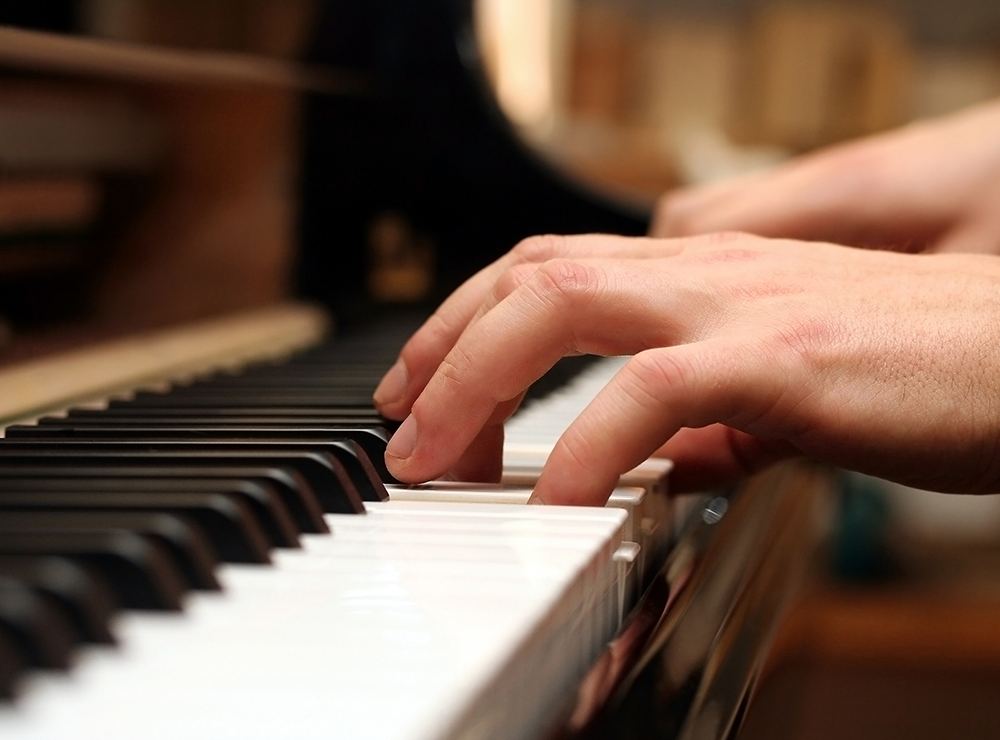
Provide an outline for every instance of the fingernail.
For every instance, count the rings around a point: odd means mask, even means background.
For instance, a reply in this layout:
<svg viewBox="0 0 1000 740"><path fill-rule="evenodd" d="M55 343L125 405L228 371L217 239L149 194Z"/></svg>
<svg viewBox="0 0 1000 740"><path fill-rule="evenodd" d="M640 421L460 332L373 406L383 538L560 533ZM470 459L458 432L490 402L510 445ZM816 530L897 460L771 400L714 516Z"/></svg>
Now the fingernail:
<svg viewBox="0 0 1000 740"><path fill-rule="evenodd" d="M529 497L527 503L530 505L546 505L546 502L542 498L538 496L533 492Z"/></svg>
<svg viewBox="0 0 1000 740"><path fill-rule="evenodd" d="M401 400L407 390L409 383L409 375L405 365L402 360L398 360L384 376L374 392L373 399L377 405L391 404Z"/></svg>
<svg viewBox="0 0 1000 740"><path fill-rule="evenodd" d="M401 424L391 438L386 448L386 455L397 459L404 460L409 457L413 452L416 444L417 436L417 424L415 419L411 414Z"/></svg>

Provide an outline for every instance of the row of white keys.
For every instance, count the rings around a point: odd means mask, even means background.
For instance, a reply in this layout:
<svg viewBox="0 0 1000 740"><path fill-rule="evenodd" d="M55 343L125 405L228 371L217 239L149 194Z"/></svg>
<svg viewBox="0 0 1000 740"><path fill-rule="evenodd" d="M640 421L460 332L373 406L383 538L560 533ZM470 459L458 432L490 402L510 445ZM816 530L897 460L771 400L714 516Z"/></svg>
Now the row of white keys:
<svg viewBox="0 0 1000 740"><path fill-rule="evenodd" d="M626 357L604 357L593 361L565 385L541 398L531 401L506 423L503 457L503 484L511 486L532 486L537 479L555 443L568 426L630 358ZM645 496L638 497L631 509L636 531L631 537L642 549L638 582L643 583L642 574L646 567L663 556L683 525L684 512L677 508L677 502L668 497L668 477L674 464L668 459L651 458L621 476L619 482L620 490L639 488L645 492ZM625 505L621 499L615 502L613 497L613 505Z"/></svg>
<svg viewBox="0 0 1000 740"><path fill-rule="evenodd" d="M627 514L623 530L623 543L615 557L622 570L619 578L620 596L620 619L624 617L645 581L649 569L657 567L659 561L664 557L669 546L668 528L662 525L668 515L669 503L664 496L651 496L643 488L620 486L612 491L607 506L623 510ZM410 486L388 485L387 490L392 501L525 505L532 489L526 486L483 484L463 482L438 481L430 484Z"/></svg>
<svg viewBox="0 0 1000 740"><path fill-rule="evenodd" d="M303 536L303 549L277 551L273 566L225 565L220 572L224 592L191 594L183 614L125 613L116 626L121 646L86 648L77 666L67 674L36 674L17 702L0 710L0 736L11 740L125 738L140 740L294 738L327 738L425 740L461 738L529 738L537 735L613 633L617 620L617 553L623 540L626 515L622 510L391 501L370 505L367 516L329 515L333 535Z"/></svg>
<svg viewBox="0 0 1000 740"><path fill-rule="evenodd" d="M563 386L525 405L506 425L507 439L520 444L545 444L550 446L566 427L626 363L629 357L603 357L593 361Z"/></svg>

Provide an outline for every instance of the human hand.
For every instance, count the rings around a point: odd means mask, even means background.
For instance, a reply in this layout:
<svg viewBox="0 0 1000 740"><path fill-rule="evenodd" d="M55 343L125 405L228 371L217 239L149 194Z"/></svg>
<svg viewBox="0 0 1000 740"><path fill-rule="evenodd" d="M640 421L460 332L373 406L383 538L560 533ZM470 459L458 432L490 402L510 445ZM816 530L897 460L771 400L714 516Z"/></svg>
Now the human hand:
<svg viewBox="0 0 1000 740"><path fill-rule="evenodd" d="M652 236L671 237L735 229L765 236L812 240L913 252L920 251L1000 253L1000 101L929 122L914 124L894 132L826 149L800 158L768 172L710 186L685 189L668 193L659 201L650 231Z"/></svg>
<svg viewBox="0 0 1000 740"><path fill-rule="evenodd" d="M733 233L674 240L631 239L611 236L545 237L529 240L462 286L405 346L399 362L376 393L379 409L396 419L410 414L389 443L386 460L392 473L405 482L429 480L454 470L465 479L497 474L502 425L527 387L561 357L569 353L635 354L555 445L535 489L535 498L549 503L602 504L619 476L658 450L676 462L672 485L679 490L699 490L734 480L784 457L802 455L912 485L941 490L972 492L997 490L1000 469L1000 259L979 255L911 255L766 239Z"/></svg>

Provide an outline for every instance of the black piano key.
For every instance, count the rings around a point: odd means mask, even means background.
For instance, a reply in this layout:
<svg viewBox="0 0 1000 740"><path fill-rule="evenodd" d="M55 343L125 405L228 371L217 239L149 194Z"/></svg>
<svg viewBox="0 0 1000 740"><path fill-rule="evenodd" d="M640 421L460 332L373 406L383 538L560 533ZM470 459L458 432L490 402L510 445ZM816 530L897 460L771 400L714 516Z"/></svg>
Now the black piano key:
<svg viewBox="0 0 1000 740"><path fill-rule="evenodd" d="M271 407L283 407L320 410L348 407L368 408L372 406L371 395L363 393L341 394L275 394L259 395L251 398L243 394L231 397L226 396L214 397L210 394L203 397L177 399L166 393L149 392L136 395L126 400L120 399L109 401L108 408L118 409L126 407L158 410L179 404L191 408L234 408L255 409Z"/></svg>
<svg viewBox="0 0 1000 740"><path fill-rule="evenodd" d="M335 455L345 467L363 500L376 501L388 499L383 483L397 483L385 466L384 453L389 438L386 430L378 427L332 426L316 428L266 426L256 427L242 424L218 425L158 425L135 423L130 425L98 424L56 426L14 425L7 428L6 435L9 439L28 440L55 439L106 439L110 441L126 441L199 442L228 443L232 445L249 444L286 447L292 446Z"/></svg>
<svg viewBox="0 0 1000 740"><path fill-rule="evenodd" d="M12 637L27 665L37 668L64 669L69 668L72 652L79 642L76 631L59 608L47 596L14 578L0 574L0 621L8 635Z"/></svg>
<svg viewBox="0 0 1000 740"><path fill-rule="evenodd" d="M322 408L337 405L360 405L372 407L371 391L344 387L327 389L270 388L257 391L223 387L205 388L190 388L175 388L162 392L146 392L133 396L131 403L135 405L149 405L154 408L163 403L170 406L181 405L201 406L206 405L217 407L226 405L250 408L262 406L286 405L311 406Z"/></svg>
<svg viewBox="0 0 1000 740"><path fill-rule="evenodd" d="M363 417L339 418L334 416L268 417L213 416L200 414L167 416L145 415L122 415L109 412L85 417L43 417L32 424L19 424L6 427L5 438L29 438L54 436L69 437L90 435L112 437L137 434L148 436L183 434L193 437L203 436L256 438L283 437L329 441L351 439L359 443L372 458L382 457L391 434L390 426Z"/></svg>
<svg viewBox="0 0 1000 740"><path fill-rule="evenodd" d="M0 465L4 458L41 454L56 455L84 455L104 458L127 458L130 464L135 460L142 459L142 464L157 464L152 460L170 461L174 464L211 464L230 467L241 464L259 464L292 467L307 481L310 495L303 491L300 504L309 515L316 532L328 531L322 519L322 512L339 513L364 513L363 504L340 459L346 452L341 442L310 442L306 444L281 441L235 441L208 439L202 440L144 440L128 437L114 440L88 439L43 440L5 439L0 442Z"/></svg>
<svg viewBox="0 0 1000 740"><path fill-rule="evenodd" d="M110 469L117 465L132 467L173 467L189 469L201 468L207 472L217 468L230 469L246 466L282 468L295 473L301 484L280 491L287 496L284 501L303 532L325 533L330 530L323 519L319 496L331 504L331 513L364 513L363 504L355 491L345 491L332 461L326 455L304 452L233 448L209 450L188 445L158 445L146 443L113 443L98 441L63 442L56 444L5 440L0 446L0 468L9 465L67 466L98 465Z"/></svg>
<svg viewBox="0 0 1000 740"><path fill-rule="evenodd" d="M341 350L333 351L320 345L312 351L301 352L277 362L261 363L250 363L238 369L223 369L196 377L192 382L217 379L238 381L249 378L311 378L322 379L344 375L371 378L388 367L394 360L398 352L380 353L379 358L367 353L363 356L355 350L354 356Z"/></svg>
<svg viewBox="0 0 1000 740"><path fill-rule="evenodd" d="M388 500L389 496L385 486L386 481L380 468L384 469L384 446L378 458L383 464L377 467L362 442L357 439L350 438L337 442L338 446L345 450L346 454L339 456L363 500L375 502ZM393 482L398 482L388 474L387 469L384 474Z"/></svg>
<svg viewBox="0 0 1000 740"><path fill-rule="evenodd" d="M84 532L111 533L117 531L133 532L158 541L173 560L178 571L183 577L188 588L200 590L221 590L214 573L217 561L207 540L194 524L169 514L134 512L78 512L54 511L22 512L0 511L0 538L12 533L25 533L54 534Z"/></svg>
<svg viewBox="0 0 1000 740"><path fill-rule="evenodd" d="M254 362L248 363L238 368L221 369L214 372L211 376L233 377L299 374L316 374L344 368L353 371L372 371L385 366L393 361L397 353L398 345L394 346L391 351L381 351L376 354L369 350L361 353L358 346L351 347L350 337L343 335L333 340L329 340L277 360Z"/></svg>
<svg viewBox="0 0 1000 740"><path fill-rule="evenodd" d="M78 428L92 426L148 426L152 427L189 426L223 427L237 425L252 427L268 426L310 429L367 428L387 437L397 428L400 422L384 419L375 414L348 414L305 412L298 415L282 415L266 413L254 415L238 413L231 409L208 410L202 409L171 409L169 413L153 412L129 413L124 410L82 409L100 413L81 414L72 409L64 416L49 416L38 419L35 424L40 427L65 427Z"/></svg>
<svg viewBox="0 0 1000 740"><path fill-rule="evenodd" d="M238 370L222 371L197 375L178 384L182 387L194 387L219 384L229 386L292 385L327 386L348 382L367 387L375 385L378 379L391 364L392 360L388 358L372 361L351 359L343 356L334 357L329 355L309 357L302 355L289 358L282 363L248 365Z"/></svg>
<svg viewBox="0 0 1000 740"><path fill-rule="evenodd" d="M384 425L386 422L369 403L363 405L345 406L327 406L321 409L304 406L279 406L244 408L237 406L222 406L217 408L210 405L186 406L182 404L166 405L152 409L139 406L131 406L128 401L112 400L107 408L97 409L74 408L67 411L65 417L71 419L94 417L112 418L123 417L179 417L200 416L223 417L291 417L297 420L304 417L317 418L326 421L334 421L341 418L361 418L367 421L375 420Z"/></svg>
<svg viewBox="0 0 1000 740"><path fill-rule="evenodd" d="M215 395L234 397L241 395L250 399L261 396L276 396L303 397L324 396L334 400L345 396L351 399L363 398L367 407L373 407L372 395L376 384L370 376L363 383L355 379L327 379L317 380L282 378L276 377L263 379L230 378L203 380L187 385L174 385L165 393L178 399L179 404L183 404L186 399L205 398Z"/></svg>
<svg viewBox="0 0 1000 740"><path fill-rule="evenodd" d="M42 467L0 465L0 491L35 490L65 491L69 488L89 491L126 492L133 491L215 493L240 500L254 512L274 547L299 548L299 529L285 501L299 497L298 491L304 484L295 473L281 468L167 467L145 467L85 465L79 466L49 465Z"/></svg>
<svg viewBox="0 0 1000 740"><path fill-rule="evenodd" d="M101 492L83 491L76 487L60 492L31 490L30 485L15 491L0 491L0 512L29 511L55 511L78 512L92 511L155 512L177 515L195 522L210 542L217 557L224 562L257 563L270 563L269 547L266 536L250 510L239 500L216 494L129 492Z"/></svg>
<svg viewBox="0 0 1000 740"><path fill-rule="evenodd" d="M249 376L235 376L200 379L184 384L173 384L168 394L182 398L207 396L217 392L228 395L245 394L250 398L261 393L265 395L286 394L291 395L348 394L352 396L368 393L368 401L371 402L370 394L376 385L373 375L342 373L338 374L328 373L321 377L293 377L287 373L266 378L256 378ZM140 391L136 395L153 395L159 391Z"/></svg>
<svg viewBox="0 0 1000 740"><path fill-rule="evenodd" d="M265 562L269 546L297 546L299 532L328 531L322 511L364 513L363 500L385 500L384 482L394 482L384 465L384 447L399 422L383 419L373 407L371 395L378 380L391 363L407 331L390 347L376 353L382 361L358 361L354 354L370 355L371 338L358 338L298 354L287 361L269 361L198 377L164 392L138 392L135 398L110 401L108 409L71 409L62 417L47 418L24 432L13 427L0 444L0 573L26 586L68 618L77 638L112 640L108 625L116 597L128 608L179 608L185 584L196 585L205 572L211 574L211 558L197 566L198 557L161 528L139 526L91 531L25 531L14 524L39 524L23 517L52 514L63 523L79 524L84 516L111 517L103 523L125 524L128 517L161 516L208 536L213 551L229 561ZM101 609L84 597L101 589L71 588L72 578L41 574L39 563L57 564L100 585L106 576L116 596L106 595ZM6 631L0 625L0 694L12 695L24 666L13 647L5 660ZM58 449L32 449L28 438L92 426L102 431L71 436L93 436L95 444L58 443ZM29 552L62 554L28 556Z"/></svg>
<svg viewBox="0 0 1000 740"><path fill-rule="evenodd" d="M78 429L90 427L137 427L160 428L210 427L219 428L238 427L292 430L329 430L332 437L335 431L359 429L366 431L365 437L359 437L373 463L385 463L385 445L402 422L383 418L375 414L328 414L312 413L307 410L298 415L284 416L268 412L254 415L237 413L240 409L171 409L169 415L158 412L128 413L106 409L80 409L79 411L100 412L82 415L75 410L69 411L66 416L45 416L37 420L34 425L23 425L28 429L53 427Z"/></svg>
<svg viewBox="0 0 1000 740"><path fill-rule="evenodd" d="M0 575L14 578L48 595L61 607L76 630L81 640L92 643L115 644L115 639L111 631L111 621L118 608L118 604L110 588L97 574L66 558L49 556L29 557L0 556Z"/></svg>
<svg viewBox="0 0 1000 740"><path fill-rule="evenodd" d="M159 542L135 533L119 530L107 532L3 532L0 536L0 555L27 556L51 555L63 556L82 563L97 570L111 586L120 605L126 608L150 610L180 610L185 589L183 578L165 547Z"/></svg>

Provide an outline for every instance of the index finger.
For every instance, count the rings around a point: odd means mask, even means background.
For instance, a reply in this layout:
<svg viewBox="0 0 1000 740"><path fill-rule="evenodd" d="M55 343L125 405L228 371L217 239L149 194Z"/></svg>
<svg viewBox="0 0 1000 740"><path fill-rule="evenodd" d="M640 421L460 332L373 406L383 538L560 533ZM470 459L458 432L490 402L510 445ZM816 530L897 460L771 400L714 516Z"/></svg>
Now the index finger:
<svg viewBox="0 0 1000 740"><path fill-rule="evenodd" d="M645 266L646 261L600 260L550 260L539 267L530 278L465 331L413 404L411 414L391 438L385 457L395 477L412 483L436 478L451 468L496 412L497 407L516 397L564 355L581 352L592 354L630 354L653 344L661 346L687 340L705 328L708 315L719 309L704 295L699 282L679 280L674 290L666 290L656 273ZM688 316L676 309L681 305L688 305Z"/></svg>
<svg viewBox="0 0 1000 740"><path fill-rule="evenodd" d="M562 257L613 257L632 258L658 256L679 252L678 245L658 240L600 235L583 235L572 237L548 235L526 239L501 258L478 272L449 296L403 347L396 362L383 379L374 393L374 402L380 412L390 418L403 419L410 411L414 402L467 327L474 322L497 281L506 271L518 265L537 264Z"/></svg>

